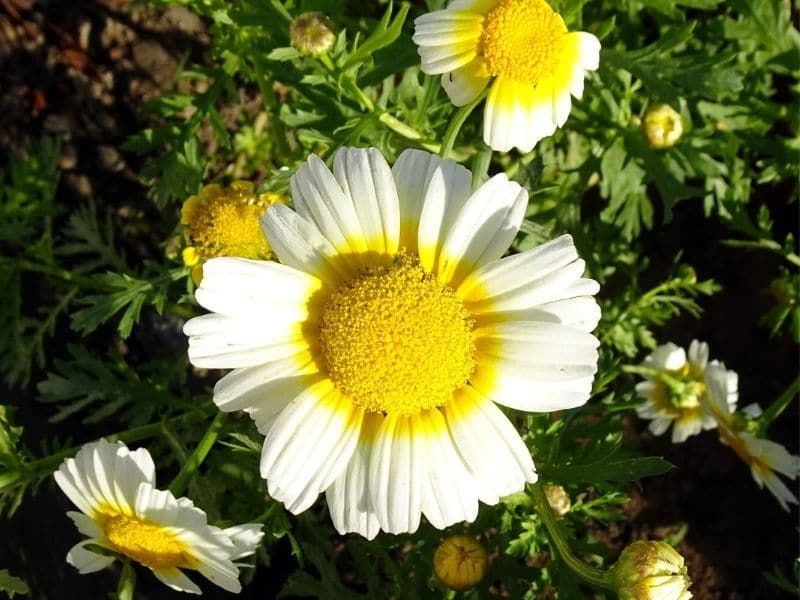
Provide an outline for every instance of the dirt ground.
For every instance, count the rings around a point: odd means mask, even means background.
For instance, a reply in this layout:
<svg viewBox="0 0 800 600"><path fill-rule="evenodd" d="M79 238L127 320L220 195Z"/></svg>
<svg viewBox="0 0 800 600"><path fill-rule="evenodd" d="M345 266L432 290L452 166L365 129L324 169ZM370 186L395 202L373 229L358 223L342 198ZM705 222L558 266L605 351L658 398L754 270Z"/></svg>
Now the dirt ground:
<svg viewBox="0 0 800 600"><path fill-rule="evenodd" d="M120 149L126 137L147 125L139 110L143 102L172 87L174 75L181 61L204 62L208 40L203 22L184 8L173 8L161 14L141 8L131 10L126 0L69 1L65 0L0 0L0 164L45 133L62 141L59 165L63 172L59 200L72 206L91 198L106 205L147 207L146 191L136 177L141 159ZM678 548L688 561L695 599L704 600L781 598L780 592L765 582L762 573L777 564L786 571L798 553L796 509L787 515L767 492L757 488L744 465L709 432L678 445L646 433L644 424L631 420L631 436L645 454L662 455L678 467L665 476L643 481L626 508L629 519L600 534L610 546L620 548L633 539L662 537L676 533L685 523L688 532ZM797 368L797 349L785 339L771 340L757 322L770 303L760 291L775 271L772 257L718 249L717 241L729 235L721 227L700 239L692 235L694 224L704 219L698 208L680 208L675 221L647 238L646 244L655 265L668 266L679 249L702 278L713 276L727 291L707 301L703 320L680 319L670 324L664 338L686 345L694 337L708 341L714 355L740 374L741 405L768 402L779 394ZM116 585L112 572L81 577L62 559L75 539L72 525L63 515L68 503L46 485L9 523L2 524L4 543L0 542L0 568L8 568L34 585L32 598L101 598ZM256 585L246 588L243 597L273 598L286 578L286 565L276 564L258 574ZM797 404L774 426L773 437L797 453ZM138 598L159 598L162 592L142 575ZM12 391L11 404L23 404L32 400ZM206 585L206 597L229 597ZM794 224L793 210L786 207L784 223ZM20 414L44 418L44 413L33 409ZM32 422L27 435L36 435Z"/></svg>

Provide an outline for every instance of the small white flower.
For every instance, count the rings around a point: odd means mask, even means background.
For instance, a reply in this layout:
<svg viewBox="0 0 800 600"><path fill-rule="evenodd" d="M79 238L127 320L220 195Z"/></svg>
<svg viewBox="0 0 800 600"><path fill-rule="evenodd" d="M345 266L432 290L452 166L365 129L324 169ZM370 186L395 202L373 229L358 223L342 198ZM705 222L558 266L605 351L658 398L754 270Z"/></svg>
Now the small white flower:
<svg viewBox="0 0 800 600"><path fill-rule="evenodd" d="M727 378L723 365L709 365L706 375L708 391L708 407L719 423L720 439L727 445L750 467L753 478L761 488L766 487L776 498L784 510L789 510L788 503L798 504L798 499L780 478L779 473L791 479L796 479L800 473L800 456L790 454L783 445L763 438L759 438L746 431L739 431L736 427L737 423L726 400ZM746 408L752 414L759 414L761 410L755 411L751 405Z"/></svg>
<svg viewBox="0 0 800 600"><path fill-rule="evenodd" d="M426 14L416 19L413 40L419 47L423 73L442 76L442 85L455 106L463 106L472 101L490 84L490 89L485 105L483 134L485 142L494 150L507 151L514 147L523 152L529 152L538 141L553 134L557 127L563 126L571 110L571 96L582 98L585 74L598 68L600 41L588 32L569 32L562 18L543 0L454 0L447 8Z"/></svg>
<svg viewBox="0 0 800 600"><path fill-rule="evenodd" d="M420 150L406 150L391 169L378 150L349 148L335 154L332 171L313 155L290 180L295 210L280 204L271 205L262 221L270 244L282 263L223 258L208 261L195 298L212 312L186 322L190 362L202 368L234 368L215 385L214 400L223 411L247 410L266 437L260 466L270 494L295 514L307 510L324 491L336 530L374 537L380 529L392 533L415 532L423 514L437 529L477 518L479 500L490 505L538 478L528 449L499 405L525 411L546 412L580 406L588 400L598 359L598 341L592 334L601 312L593 296L600 286L583 276L585 267L569 235L502 259L520 228L527 203L527 191L500 173L473 192L468 169Z"/></svg>
<svg viewBox="0 0 800 600"><path fill-rule="evenodd" d="M650 419L649 430L656 435L662 435L672 425L672 443L680 443L706 429L717 427L717 421L704 402L706 394L705 372L709 364L709 349L706 343L693 340L689 346L688 357L686 351L672 342L659 346L645 358L642 366L649 372L644 375L646 380L636 385L636 393L646 401L637 407L637 413L641 418ZM726 383L725 401L729 412L735 408L738 398L738 375L733 371L725 371ZM711 364L719 364L713 360Z"/></svg>
<svg viewBox="0 0 800 600"><path fill-rule="evenodd" d="M74 458L66 459L54 475L57 484L81 512L71 511L67 513L81 533L90 538L75 545L67 554L67 561L83 575L103 569L114 561L117 555L124 555L150 568L157 578L171 588L179 591L200 594L201 589L183 573L182 569L196 570L217 585L228 591L237 593L241 590L238 567L231 561L254 553L262 539L261 524L243 524L223 530L207 524L206 514L185 497L176 499L172 492L155 489L155 467L150 455L144 447L132 452L122 442L112 443L102 440L82 446Z"/></svg>

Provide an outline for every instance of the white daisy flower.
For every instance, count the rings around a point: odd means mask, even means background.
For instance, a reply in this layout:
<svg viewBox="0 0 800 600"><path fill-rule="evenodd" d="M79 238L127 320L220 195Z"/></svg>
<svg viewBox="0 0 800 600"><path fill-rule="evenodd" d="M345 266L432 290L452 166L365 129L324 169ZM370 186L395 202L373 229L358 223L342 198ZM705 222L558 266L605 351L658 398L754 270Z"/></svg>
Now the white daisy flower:
<svg viewBox="0 0 800 600"><path fill-rule="evenodd" d="M90 538L75 545L67 554L67 562L84 574L101 570L113 562L118 555L124 555L150 568L157 578L171 588L179 591L200 594L201 589L183 573L182 569L196 570L217 585L230 592L238 593L241 589L238 569L233 560L253 554L262 540L261 524L256 523L240 525L223 530L207 524L206 514L186 498L176 499L171 492L155 489L155 468L151 456L144 447L132 452L121 442L113 443L102 440L83 446L74 457L64 461L54 476L58 485L80 511L67 513L81 533Z"/></svg>
<svg viewBox="0 0 800 600"><path fill-rule="evenodd" d="M585 72L598 69L600 42L595 36L586 32L568 32L562 17L543 0L453 0L446 9L428 13L416 19L413 40L418 46L423 73L442 76L442 85L454 105L463 106L472 101L490 84L490 90L485 104L483 138L494 150L507 151L514 147L523 152L529 152L538 141L551 135L565 123L571 109L571 95L580 98L583 92Z"/></svg>
<svg viewBox="0 0 800 600"><path fill-rule="evenodd" d="M654 435L662 435L672 425L672 443L681 443L705 429L711 429L717 426L717 420L707 409L703 400L706 395L705 371L708 366L709 349L706 343L692 340L688 352L671 342L658 347L643 360L642 369L647 380L636 384L636 393L646 401L636 408L638 417L651 420L649 428ZM735 408L738 398L738 375L733 371L726 371L726 400L729 411Z"/></svg>
<svg viewBox="0 0 800 600"><path fill-rule="evenodd" d="M784 510L789 510L788 503L798 504L797 496L787 487L778 474L782 474L791 479L796 479L800 473L800 456L790 454L783 445L763 438L759 438L746 431L736 430L736 422L730 406L726 401L727 383L727 376L723 365L713 364L707 369L706 376L709 410L719 422L720 439L727 445L750 467L752 476L760 488L766 487L776 498ZM747 408L755 413L751 405Z"/></svg>
<svg viewBox="0 0 800 600"><path fill-rule="evenodd" d="M597 339L590 333L598 323L597 282L581 277L585 267L568 235L531 250L501 259L519 230L527 203L527 192L500 173L473 192L468 169L418 150L406 150L391 169L377 149L342 149L336 154L332 172L314 155L290 179L295 211L276 203L261 220L270 244L283 264L230 258L209 260L195 298L212 313L186 322L190 362L202 368L234 368L215 387L214 400L223 411L248 410L265 438L260 473L267 480L269 493L295 513L305 510L325 491L333 522L340 533L355 531L370 539L380 530L395 533L416 531L422 513L437 529L477 517L478 500L491 504L537 479L529 451L497 404L527 411L550 411L580 406L588 400L597 363Z"/></svg>

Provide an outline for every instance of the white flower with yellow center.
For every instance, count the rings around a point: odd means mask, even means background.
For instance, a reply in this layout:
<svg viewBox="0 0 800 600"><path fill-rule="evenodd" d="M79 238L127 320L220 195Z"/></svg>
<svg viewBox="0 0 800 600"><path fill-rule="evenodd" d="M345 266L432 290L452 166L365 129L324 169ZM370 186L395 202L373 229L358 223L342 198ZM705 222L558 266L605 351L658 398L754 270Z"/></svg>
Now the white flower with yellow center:
<svg viewBox="0 0 800 600"><path fill-rule="evenodd" d="M647 379L636 385L636 393L646 401L636 408L639 417L650 420L649 429L655 435L662 435L672 425L672 443L681 443L691 436L717 426L717 422L707 409L703 400L706 395L705 371L709 363L709 349L706 343L692 340L688 353L682 348L672 343L661 345L645 358L640 370ZM726 371L726 400L731 410L735 407L738 397L738 375L733 371Z"/></svg>
<svg viewBox="0 0 800 600"><path fill-rule="evenodd" d="M238 569L233 560L253 554L262 540L261 524L244 524L223 530L207 524L206 514L186 498L175 498L172 492L155 489L155 467L150 455L144 447L132 452L121 442L113 443L102 440L83 446L74 457L64 461L54 476L58 485L80 511L67 513L81 533L90 538L75 545L67 554L67 561L83 575L103 569L115 560L116 555L123 555L150 568L157 578L171 588L180 591L201 594L201 589L183 573L182 569L196 570L217 585L230 592L238 593L241 589Z"/></svg>
<svg viewBox="0 0 800 600"><path fill-rule="evenodd" d="M436 528L476 518L479 500L491 505L537 478L527 446L497 404L528 411L550 411L580 406L588 399L597 365L597 339L590 333L598 323L597 282L581 277L585 267L568 235L528 251L501 259L519 230L527 203L527 191L499 174L473 192L469 170L420 150L406 150L391 169L377 149L342 149L334 156L333 173L314 155L290 179L295 211L279 203L269 208L262 222L270 244L282 264L221 257L208 262L195 298L212 313L186 322L190 362L201 368L235 368L215 385L214 400L223 411L248 410L265 438L260 468L270 494L298 514L325 491L334 524L339 532L355 531L371 539L380 529L394 533L416 531L423 513Z"/></svg>
<svg viewBox="0 0 800 600"><path fill-rule="evenodd" d="M583 92L585 73L598 68L600 44L595 36L586 32L569 32L562 18L543 0L454 0L446 9L428 13L416 19L413 40L419 47L423 73L442 76L442 85L454 105L461 106L470 103L492 82L485 106L483 136L485 142L494 150L507 151L514 147L523 152L529 152L539 140L551 135L566 122L571 109L571 95L580 98Z"/></svg>
<svg viewBox="0 0 800 600"><path fill-rule="evenodd" d="M727 378L724 365L711 364L705 373L708 390L707 400L708 408L719 424L720 440L727 445L750 467L752 476L760 488L766 487L776 498L784 510L789 510L788 503L799 504L796 496L779 477L779 473L791 479L796 479L800 473L800 456L790 454L784 446L770 440L757 437L746 431L737 430L737 422L726 399L726 390Z"/></svg>

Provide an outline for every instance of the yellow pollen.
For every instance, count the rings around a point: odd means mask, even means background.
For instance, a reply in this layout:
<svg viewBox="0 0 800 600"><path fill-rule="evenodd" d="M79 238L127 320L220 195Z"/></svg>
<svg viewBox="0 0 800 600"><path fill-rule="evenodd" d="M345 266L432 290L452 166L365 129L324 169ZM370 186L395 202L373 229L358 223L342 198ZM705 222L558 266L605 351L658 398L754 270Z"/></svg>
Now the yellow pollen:
<svg viewBox="0 0 800 600"><path fill-rule="evenodd" d="M121 514L114 515L103 515L99 518L100 524L105 532L107 537L119 552L148 567L155 568L193 567L195 562L186 543L177 538L175 534L158 524L141 520L135 517Z"/></svg>
<svg viewBox="0 0 800 600"><path fill-rule="evenodd" d="M320 343L329 376L342 392L367 411L407 415L445 404L470 376L475 364L472 335L473 323L462 302L451 289L423 270L416 257L401 252L392 266L370 268L335 292L325 305L320 324Z"/></svg>
<svg viewBox="0 0 800 600"><path fill-rule="evenodd" d="M567 32L566 26L560 16L543 0L504 0L485 17L481 42L482 52L492 75L505 75L516 81L536 84L554 72L558 66L558 58L562 53L563 34Z"/></svg>
<svg viewBox="0 0 800 600"><path fill-rule="evenodd" d="M203 260L219 256L233 256L254 259L270 259L272 255L269 245L259 223L259 217L263 215L268 205L280 200L280 196L273 194L254 194L252 184L245 182L236 182L229 187L224 187L214 184L205 186L198 195L188 199L184 205L182 220L187 229L189 238L194 245L197 256Z"/></svg>

